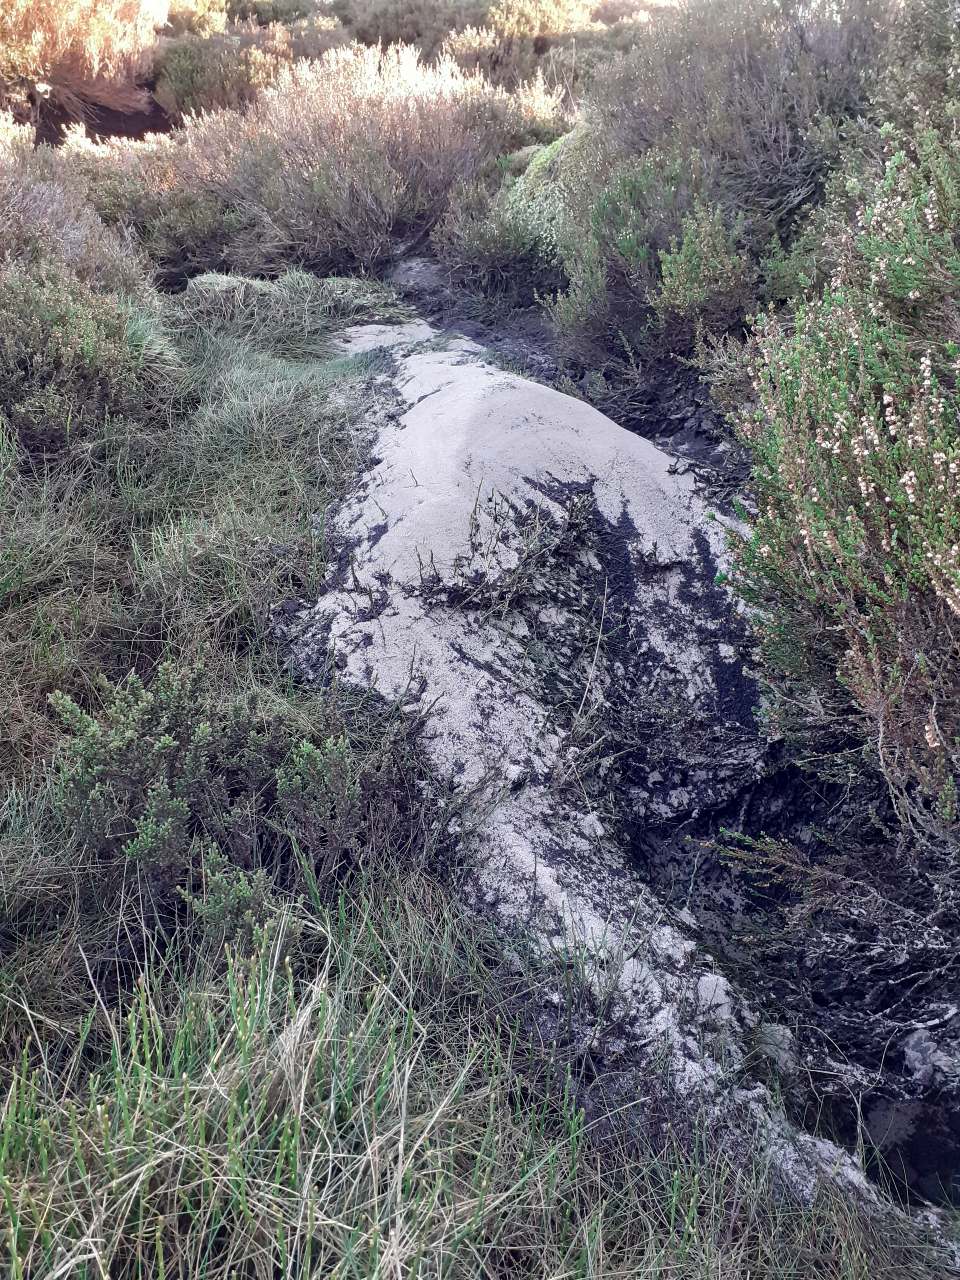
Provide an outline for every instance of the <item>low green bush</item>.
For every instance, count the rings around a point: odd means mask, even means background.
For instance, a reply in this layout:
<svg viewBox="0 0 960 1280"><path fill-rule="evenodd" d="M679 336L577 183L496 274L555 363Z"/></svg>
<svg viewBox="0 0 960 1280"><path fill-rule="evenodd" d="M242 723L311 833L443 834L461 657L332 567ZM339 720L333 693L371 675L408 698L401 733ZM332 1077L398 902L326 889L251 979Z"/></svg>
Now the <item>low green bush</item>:
<svg viewBox="0 0 960 1280"><path fill-rule="evenodd" d="M680 238L673 238L669 251L660 251L659 286L650 295L651 305L665 329L705 324L709 329L723 331L731 327L746 314L756 295L757 271L749 257L738 248L738 228L727 226L722 210L699 205L683 219Z"/></svg>
<svg viewBox="0 0 960 1280"><path fill-rule="evenodd" d="M485 17L485 23L500 35L507 37L548 37L582 29L589 24L595 7L591 0L494 0Z"/></svg>
<svg viewBox="0 0 960 1280"><path fill-rule="evenodd" d="M738 0L722 4L696 0L657 15L627 54L608 62L593 82L572 144L558 155L549 183L541 185L545 219L557 223L552 205L562 201L564 230L556 255L567 284L553 303L553 317L573 346L598 342L609 349L625 339L635 348L690 351L697 318L720 327L740 323L763 295L771 244L788 248L810 206L819 202L841 155L841 130L869 110L869 92L886 38L886 12L880 0L850 0L842 6L808 5L800 15L765 0ZM489 197L490 234L480 235L481 211L475 210L465 231L478 245L490 240L504 223L504 199L494 188ZM469 245L448 237L444 250L455 267L469 257ZM697 272L696 298L680 279Z"/></svg>
<svg viewBox="0 0 960 1280"><path fill-rule="evenodd" d="M450 33L481 22L487 8L487 0L375 0L342 0L333 7L338 16L356 40L369 45L416 44L426 57L433 56Z"/></svg>
<svg viewBox="0 0 960 1280"><path fill-rule="evenodd" d="M171 0L165 29L176 35L187 33L203 37L224 31L228 21L228 0Z"/></svg>
<svg viewBox="0 0 960 1280"><path fill-rule="evenodd" d="M273 24L288 24L314 17L319 6L316 0L228 0L228 15L231 22L237 23L254 21L263 27Z"/></svg>
<svg viewBox="0 0 960 1280"><path fill-rule="evenodd" d="M10 115L0 114L0 216L5 231L0 241L0 263L58 263L62 270L98 291L143 298L149 291L147 264L142 250L122 231L105 223L90 203L88 179L79 165L63 161L67 153L59 153L47 147L35 148L32 129L15 123ZM70 158L83 153L71 151Z"/></svg>
<svg viewBox="0 0 960 1280"><path fill-rule="evenodd" d="M83 848L82 863L95 869L99 890L96 911L114 912L110 897L131 874L139 878L143 905L163 928L170 928L185 908L203 906L202 916L233 933L242 926L266 922L229 918L222 910L232 880L236 902L247 901L255 882L265 903L278 893L326 894L367 858L388 865L391 856L411 845L410 825L401 812L410 799L400 779L404 733L387 708L376 719L376 741L359 754L350 741L335 698L304 700L294 709L269 691L218 702L202 669L180 669L162 664L147 684L134 675L105 692L101 709L91 714L62 694L53 701L66 730L54 780L53 811ZM205 892L205 877L216 870L214 901ZM423 819L422 805L415 805L414 822Z"/></svg>
<svg viewBox="0 0 960 1280"><path fill-rule="evenodd" d="M508 175L492 203L485 183L465 184L432 235L432 243L447 265L461 278L486 291L509 295L515 300L529 302L564 283L560 247L564 214L562 194L552 184L555 157L561 142L557 140L549 145L525 148L522 172L514 178Z"/></svg>

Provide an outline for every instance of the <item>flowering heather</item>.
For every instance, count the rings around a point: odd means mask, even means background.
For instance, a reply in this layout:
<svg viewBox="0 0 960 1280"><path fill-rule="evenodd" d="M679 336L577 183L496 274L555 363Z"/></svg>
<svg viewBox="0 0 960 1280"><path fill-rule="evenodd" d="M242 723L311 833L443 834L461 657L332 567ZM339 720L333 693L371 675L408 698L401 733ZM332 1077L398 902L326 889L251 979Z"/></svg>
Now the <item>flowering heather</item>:
<svg viewBox="0 0 960 1280"><path fill-rule="evenodd" d="M868 724L870 741L904 819L932 832L955 822L960 750L960 425L957 288L960 283L960 156L955 141L926 132L915 139L888 138L883 172L862 199L853 230L839 230L834 278L822 298L799 307L792 323L767 315L756 325L751 356L756 408L741 418L740 431L755 451L759 514L753 537L742 544L740 564L744 588L763 611L766 650L780 676L781 716L799 721L809 741L852 717Z"/></svg>

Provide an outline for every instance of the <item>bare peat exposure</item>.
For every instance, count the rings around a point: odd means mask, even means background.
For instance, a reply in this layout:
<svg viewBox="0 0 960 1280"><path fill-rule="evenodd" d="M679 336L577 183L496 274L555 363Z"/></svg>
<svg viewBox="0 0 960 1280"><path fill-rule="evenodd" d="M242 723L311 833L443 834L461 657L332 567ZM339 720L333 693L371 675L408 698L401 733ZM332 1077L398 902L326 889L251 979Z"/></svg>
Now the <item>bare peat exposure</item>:
<svg viewBox="0 0 960 1280"><path fill-rule="evenodd" d="M321 599L282 616L296 669L315 681L337 676L425 711L432 759L439 772L481 807L482 817L465 833L473 904L547 951L587 954L606 1015L589 1033L591 1065L599 1089L614 1078L623 1096L648 1084L651 1062L668 1058L670 1090L712 1103L739 1140L764 1145L795 1192L806 1197L820 1177L840 1178L867 1199L873 1194L862 1170L813 1123L811 1100L837 1065L823 1038L802 1039L797 1030L817 986L808 978L789 987L745 938L757 920L749 880L706 846L726 824L743 831L798 829L808 788L757 729L758 689L743 661L750 649L748 620L721 582L729 524L671 457L585 404L496 367L476 344L418 321L399 326L366 326L341 335L346 354L380 352L383 413L370 426L369 468L325 532L337 552ZM890 1144L911 1187L938 1200L944 1165L920 1182L902 1147ZM774 1080L792 1094L792 1129L776 1118L767 1089ZM851 1063L844 1088L876 1069L870 1060ZM793 978L810 970L798 951ZM546 1007L534 1014L543 1026L555 1015ZM831 1133L848 1138L843 1115Z"/></svg>

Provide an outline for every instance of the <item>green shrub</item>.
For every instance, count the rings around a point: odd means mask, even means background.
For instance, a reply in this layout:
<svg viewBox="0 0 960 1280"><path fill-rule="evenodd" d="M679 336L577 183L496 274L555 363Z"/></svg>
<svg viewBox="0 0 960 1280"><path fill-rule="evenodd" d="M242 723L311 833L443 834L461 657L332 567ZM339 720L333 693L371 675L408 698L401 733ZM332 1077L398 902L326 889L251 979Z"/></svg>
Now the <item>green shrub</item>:
<svg viewBox="0 0 960 1280"><path fill-rule="evenodd" d="M553 303L553 314L562 332L575 342L581 335L603 335L618 327L636 337L650 328L650 303L659 285L661 260L683 230L685 213L693 193L705 188L700 157L652 149L636 161L619 163L604 172L606 161L596 152L594 135L584 132L578 146L564 153L560 181L565 203L565 233L558 250L570 285Z"/></svg>
<svg viewBox="0 0 960 1280"><path fill-rule="evenodd" d="M841 153L841 127L867 112L870 80L882 57L885 12L879 0L851 0L839 8L825 3L806 6L801 15L766 0L696 1L658 15L628 54L609 63L593 82L576 142L559 155L550 190L540 189L546 201L563 200L564 235L559 254L568 286L553 304L553 315L570 340L628 341L649 348L677 342L688 351L693 324L677 327L669 297L699 253L715 275L715 303L697 302L703 319L713 310L715 324L737 323L754 303L772 242L788 249L807 207L819 201ZM723 246L698 212L703 206L734 240ZM739 262L745 266L744 287L737 289L733 278Z"/></svg>
<svg viewBox="0 0 960 1280"><path fill-rule="evenodd" d="M778 679L775 705L784 723L815 755L867 739L871 759L884 772L903 821L921 835L954 826L960 757L960 412L956 396L960 217L960 153L953 137L927 132L912 137L890 134L884 170L865 186L852 230L842 213L834 227L835 276L822 297L802 304L791 319L766 316L755 329L749 366L759 401L755 414L741 414L740 430L755 452L759 511L753 535L740 548L740 586L762 611L764 652Z"/></svg>
<svg viewBox="0 0 960 1280"><path fill-rule="evenodd" d="M485 24L502 37L527 38L536 39L580 30L588 25L595 7L591 0L495 0L486 13Z"/></svg>
<svg viewBox="0 0 960 1280"><path fill-rule="evenodd" d="M487 8L487 0L376 0L345 0L334 7L336 12L356 40L369 45L416 44L426 57L435 54L450 33L481 22Z"/></svg>
<svg viewBox="0 0 960 1280"><path fill-rule="evenodd" d="M228 0L171 0L166 26L175 36L187 33L203 37L224 32L228 19Z"/></svg>
<svg viewBox="0 0 960 1280"><path fill-rule="evenodd" d="M236 23L254 21L263 27L273 24L289 24L313 17L318 7L317 0L227 0L227 10L230 21Z"/></svg>
<svg viewBox="0 0 960 1280"><path fill-rule="evenodd" d="M264 88L276 82L283 68L301 58L316 58L345 41L345 30L333 19L316 17L293 28L277 24L259 28L231 28L227 32L203 38L191 35L162 43L156 56L154 96L171 118L181 121L189 114L226 108L239 110L252 102Z"/></svg>
<svg viewBox="0 0 960 1280"><path fill-rule="evenodd" d="M161 419L169 400L170 373L176 362L165 358L166 352L150 342L145 330L132 324L129 308L117 299L101 296L54 264L0 267L0 397L8 420L31 464L42 466L49 456L88 442L92 434L112 418Z"/></svg>
<svg viewBox="0 0 960 1280"><path fill-rule="evenodd" d="M114 684L101 680L88 710L60 693L52 701L64 728L51 774L34 776L32 790L5 795L0 811L0 865L4 886L4 917L0 930L0 992L10 980L35 1013L73 1025L91 998L87 973L121 964L101 990L111 1009L131 996L140 966L163 954L188 970L225 939L250 946L259 930L306 899L319 909L360 874L378 877L412 873L431 859L444 832L443 811L405 719L391 706L334 687L319 695L267 682L230 695L201 668L189 668L180 660L159 667L146 681L132 674ZM15 1039L29 1033L29 1023L3 1001L4 1052L16 1057ZM57 983L33 959L57 954Z"/></svg>
<svg viewBox="0 0 960 1280"><path fill-rule="evenodd" d="M737 230L727 227L722 210L701 205L683 219L681 240L673 239L669 251L660 251L659 287L650 295L651 304L664 326L684 322L691 327L701 323L721 330L728 328L744 315L755 295L756 272L748 256L739 250Z"/></svg>
<svg viewBox="0 0 960 1280"><path fill-rule="evenodd" d="M491 292L510 294L516 299L532 301L537 294L562 283L560 243L564 213L562 196L553 184L555 156L561 144L559 140L547 146L526 149L534 153L526 159L523 172L514 179L508 177L492 201L485 184L464 185L432 236L433 244L448 266L461 278Z"/></svg>
<svg viewBox="0 0 960 1280"><path fill-rule="evenodd" d="M137 863L157 914L175 912L178 900L199 900L208 866L215 867L219 892L230 867L246 875L264 872L274 885L288 891L299 885L323 890L374 851L386 857L390 849L376 847L383 836L405 841L398 807L396 742L390 728L377 748L359 757L343 731L302 738L302 719L275 699L252 696L223 704L213 701L204 671L161 666L147 687L134 675L106 696L102 710L94 716L60 694L54 703L68 730L59 759L54 805L60 818L76 836L100 871L121 859ZM394 821L384 824L391 804Z"/></svg>
<svg viewBox="0 0 960 1280"><path fill-rule="evenodd" d="M227 36L217 39L189 35L165 44L157 57L154 96L169 116L180 121L189 114L221 108L237 109L250 103L262 88L274 81L287 60L277 48L263 49L243 43L240 38Z"/></svg>
<svg viewBox="0 0 960 1280"><path fill-rule="evenodd" d="M0 218L5 232L0 240L0 262L60 263L60 268L96 290L142 297L148 293L147 274L143 255L126 235L104 224L90 202L88 181L80 166L64 161L64 155L45 147L35 149L32 129L16 125L10 116L0 115Z"/></svg>

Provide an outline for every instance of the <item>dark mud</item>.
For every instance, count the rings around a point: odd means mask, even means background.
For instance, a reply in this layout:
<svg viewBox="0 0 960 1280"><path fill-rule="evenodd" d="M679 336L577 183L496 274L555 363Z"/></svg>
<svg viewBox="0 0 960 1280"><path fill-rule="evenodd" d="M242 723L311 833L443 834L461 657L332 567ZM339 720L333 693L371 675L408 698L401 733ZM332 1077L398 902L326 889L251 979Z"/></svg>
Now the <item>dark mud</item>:
<svg viewBox="0 0 960 1280"><path fill-rule="evenodd" d="M960 907L955 861L946 852L917 859L898 847L884 821L884 795L855 794L803 772L781 749L769 752L766 774L725 803L657 826L644 819L632 823L630 840L634 856L660 897L691 919L702 942L746 992L765 1021L760 1065L779 1077L794 1119L851 1147L865 1143L872 1174L904 1194L942 1204L960 1204ZM876 815L872 823L863 818L871 807Z"/></svg>
<svg viewBox="0 0 960 1280"><path fill-rule="evenodd" d="M174 126L172 120L150 95L146 109L133 111L121 111L93 103L85 104L82 117L72 114L56 101L46 98L39 99L33 106L36 145L58 146L63 142L67 128L74 124L81 124L89 138L96 141L118 138L140 140L149 134L169 132Z"/></svg>

